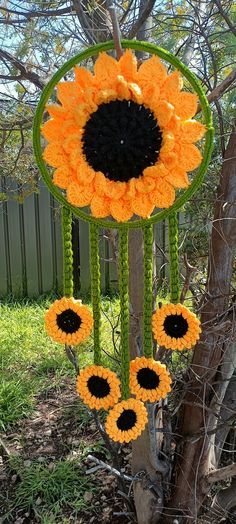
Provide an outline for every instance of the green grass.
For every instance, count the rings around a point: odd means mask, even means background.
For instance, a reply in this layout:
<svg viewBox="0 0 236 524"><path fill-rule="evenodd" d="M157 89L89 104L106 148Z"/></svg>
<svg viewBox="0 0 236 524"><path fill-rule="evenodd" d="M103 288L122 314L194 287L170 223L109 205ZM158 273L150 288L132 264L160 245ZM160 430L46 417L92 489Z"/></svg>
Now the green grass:
<svg viewBox="0 0 236 524"><path fill-rule="evenodd" d="M36 395L53 387L60 389L61 379L67 375L74 376L74 371L64 352L63 346L52 341L47 335L44 329L44 313L55 297L42 298L37 301L25 300L21 301L7 300L0 305L0 331L1 335L0 354L0 370L1 374L0 385L0 430L6 430L8 426L29 415L34 408ZM80 366L83 367L92 362L93 354L93 341L91 336L89 340L79 346L77 350ZM104 316L102 328L102 345L107 353L113 352L109 323ZM117 315L117 301L104 298L103 307L107 314L114 317ZM113 365L111 359L104 354L104 364Z"/></svg>
<svg viewBox="0 0 236 524"><path fill-rule="evenodd" d="M46 465L32 463L27 469L20 460L15 458L10 461L10 466L19 475L21 480L16 486L14 494L14 503L11 507L10 511L4 515L4 519L9 521L15 510L21 509L21 511L28 512L32 510L41 523L49 524L56 522L62 522L61 517L61 511L69 510L70 516L76 518L80 511L87 509L89 505L84 498L85 492L95 492L95 487L91 482L90 478L85 475L84 470L76 461L67 459L54 462L52 470Z"/></svg>

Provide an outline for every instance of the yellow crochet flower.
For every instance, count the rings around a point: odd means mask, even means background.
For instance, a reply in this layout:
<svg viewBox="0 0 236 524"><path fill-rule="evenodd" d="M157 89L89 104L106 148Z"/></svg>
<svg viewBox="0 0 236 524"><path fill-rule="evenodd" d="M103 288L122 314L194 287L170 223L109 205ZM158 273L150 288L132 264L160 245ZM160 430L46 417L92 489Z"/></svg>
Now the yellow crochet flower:
<svg viewBox="0 0 236 524"><path fill-rule="evenodd" d="M93 325L93 318L87 306L83 305L81 300L76 300L72 298L63 297L52 304L45 315L45 327L48 334L55 341L63 344L76 345L88 338L91 332Z"/></svg>
<svg viewBox="0 0 236 524"><path fill-rule="evenodd" d="M108 414L105 426L106 431L110 438L117 442L123 443L125 442L127 443L138 438L141 434L144 429L148 419L147 415L147 411L143 403L139 400L133 398L122 401L115 405L113 409Z"/></svg>
<svg viewBox="0 0 236 524"><path fill-rule="evenodd" d="M160 346L164 346L168 349L177 350L191 349L196 343L199 338L201 332L200 323L195 314L190 311L184 306L181 304L165 304L153 314L152 323L154 337Z"/></svg>
<svg viewBox="0 0 236 524"><path fill-rule="evenodd" d="M177 70L168 75L165 67L157 56L153 56L138 68L136 58L130 50L126 50L119 61L104 53L99 54L94 66L94 74L82 67L75 67L75 80L58 83L57 97L60 104L48 105L47 110L51 118L42 127L42 133L48 142L44 152L44 159L54 168L53 183L66 191L67 199L71 204L80 208L90 206L91 213L94 217L101 218L110 216L119 221L128 221L134 214L144 218L148 218L155 208L169 208L174 202L176 188L186 188L189 184L187 173L198 167L202 159L201 153L193 143L204 137L205 128L200 122L193 120L197 107L197 95L182 91L183 84L181 75Z"/></svg>
<svg viewBox="0 0 236 524"><path fill-rule="evenodd" d="M130 389L137 399L144 401L155 402L165 398L171 390L171 379L165 365L151 358L142 357L138 357L130 362Z"/></svg>
<svg viewBox="0 0 236 524"><path fill-rule="evenodd" d="M92 365L82 370L77 379L77 391L84 403L88 405L90 409L104 409L106 410L115 405L118 401L120 397L120 382L115 373L108 369L97 365Z"/></svg>

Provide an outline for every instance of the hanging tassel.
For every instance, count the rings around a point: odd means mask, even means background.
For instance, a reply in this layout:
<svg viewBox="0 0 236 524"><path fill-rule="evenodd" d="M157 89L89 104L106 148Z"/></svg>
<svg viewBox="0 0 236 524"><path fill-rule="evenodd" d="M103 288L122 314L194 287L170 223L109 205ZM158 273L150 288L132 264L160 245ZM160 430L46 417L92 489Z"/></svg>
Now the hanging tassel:
<svg viewBox="0 0 236 524"><path fill-rule="evenodd" d="M169 237L169 251L170 273L170 302L176 304L179 302L180 296L179 268L178 243L178 213L172 213L169 217L168 221L169 223L168 231Z"/></svg>
<svg viewBox="0 0 236 524"><path fill-rule="evenodd" d="M143 351L144 355L148 358L153 356L152 330L152 326L151 324L152 320L153 300L153 284L152 280L153 274L153 228L150 223L143 228L144 244L144 309L143 332Z"/></svg>
<svg viewBox="0 0 236 524"><path fill-rule="evenodd" d="M101 363L101 300L100 277L100 269L99 246L99 227L95 224L90 224L90 260L91 282L91 291L93 312L94 326L94 363L98 365Z"/></svg>
<svg viewBox="0 0 236 524"><path fill-rule="evenodd" d="M129 295L128 291L129 281L128 256L128 230L124 228L119 230L119 281L120 303L120 312L121 334L120 340L121 358L121 374L122 396L123 400L129 398L129 367L130 363L129 346Z"/></svg>
<svg viewBox="0 0 236 524"><path fill-rule="evenodd" d="M63 286L64 296L69 297L73 297L73 260L72 237L72 215L71 211L64 207L62 209L62 230L63 252Z"/></svg>

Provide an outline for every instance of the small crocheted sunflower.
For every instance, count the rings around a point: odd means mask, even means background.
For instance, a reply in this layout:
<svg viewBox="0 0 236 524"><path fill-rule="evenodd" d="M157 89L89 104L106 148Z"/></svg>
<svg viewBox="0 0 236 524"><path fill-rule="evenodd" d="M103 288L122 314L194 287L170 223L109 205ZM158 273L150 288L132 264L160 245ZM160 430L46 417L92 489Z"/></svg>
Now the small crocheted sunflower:
<svg viewBox="0 0 236 524"><path fill-rule="evenodd" d="M154 313L152 319L153 333L155 338L159 345L166 347L167 349L178 350L191 349L196 343L199 338L201 332L200 323L196 315L187 309L186 307L181 304L168 304L164 305Z"/></svg>
<svg viewBox="0 0 236 524"><path fill-rule="evenodd" d="M125 442L127 443L138 438L141 434L144 429L146 424L148 420L147 411L144 405L141 401L136 399L130 398L130 399L122 401L115 405L113 409L108 414L105 426L106 431L110 438L117 442L123 443Z"/></svg>
<svg viewBox="0 0 236 524"><path fill-rule="evenodd" d="M167 70L157 56L153 56L138 67L135 55L127 49L119 61L104 53L99 54L94 66L94 74L82 67L75 67L75 80L58 83L57 96L60 104L48 105L47 110L51 118L42 127L42 133L48 142L44 152L44 158L49 165L56 168L52 177L55 185L66 190L68 202L78 207L90 206L93 217L101 218L111 216L118 221L127 221L135 214L143 218L148 218L155 208L168 208L173 204L175 197L175 189L186 188L189 184L187 173L198 167L202 159L201 153L194 143L203 137L206 128L199 122L192 119L197 110L197 95L182 90L183 82L178 70L168 75Z"/></svg>
<svg viewBox="0 0 236 524"><path fill-rule="evenodd" d="M120 390L120 382L116 374L107 368L97 365L93 365L83 369L77 379L77 391L85 404L89 406L90 409L104 409L106 410L115 405L118 401L121 395Z"/></svg>
<svg viewBox="0 0 236 524"><path fill-rule="evenodd" d="M52 304L45 315L45 327L48 334L55 341L63 344L76 345L88 338L91 332L93 325L93 318L87 306L83 305L81 300L76 300L73 298L69 298L63 297Z"/></svg>
<svg viewBox="0 0 236 524"><path fill-rule="evenodd" d="M156 361L151 358L142 357L138 357L130 362L130 390L139 400L153 402L159 401L160 399L164 399L171 390L171 379L165 365L160 362Z"/></svg>

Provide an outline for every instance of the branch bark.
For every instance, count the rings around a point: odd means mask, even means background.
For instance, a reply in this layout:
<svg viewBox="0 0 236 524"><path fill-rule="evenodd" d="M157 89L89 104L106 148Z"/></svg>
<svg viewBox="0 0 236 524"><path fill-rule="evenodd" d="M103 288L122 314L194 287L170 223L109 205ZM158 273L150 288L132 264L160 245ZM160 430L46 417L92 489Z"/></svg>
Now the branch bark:
<svg viewBox="0 0 236 524"><path fill-rule="evenodd" d="M208 484L214 484L214 483L228 479L236 475L236 463L234 463L221 468L217 469L213 471L209 472L205 479Z"/></svg>

